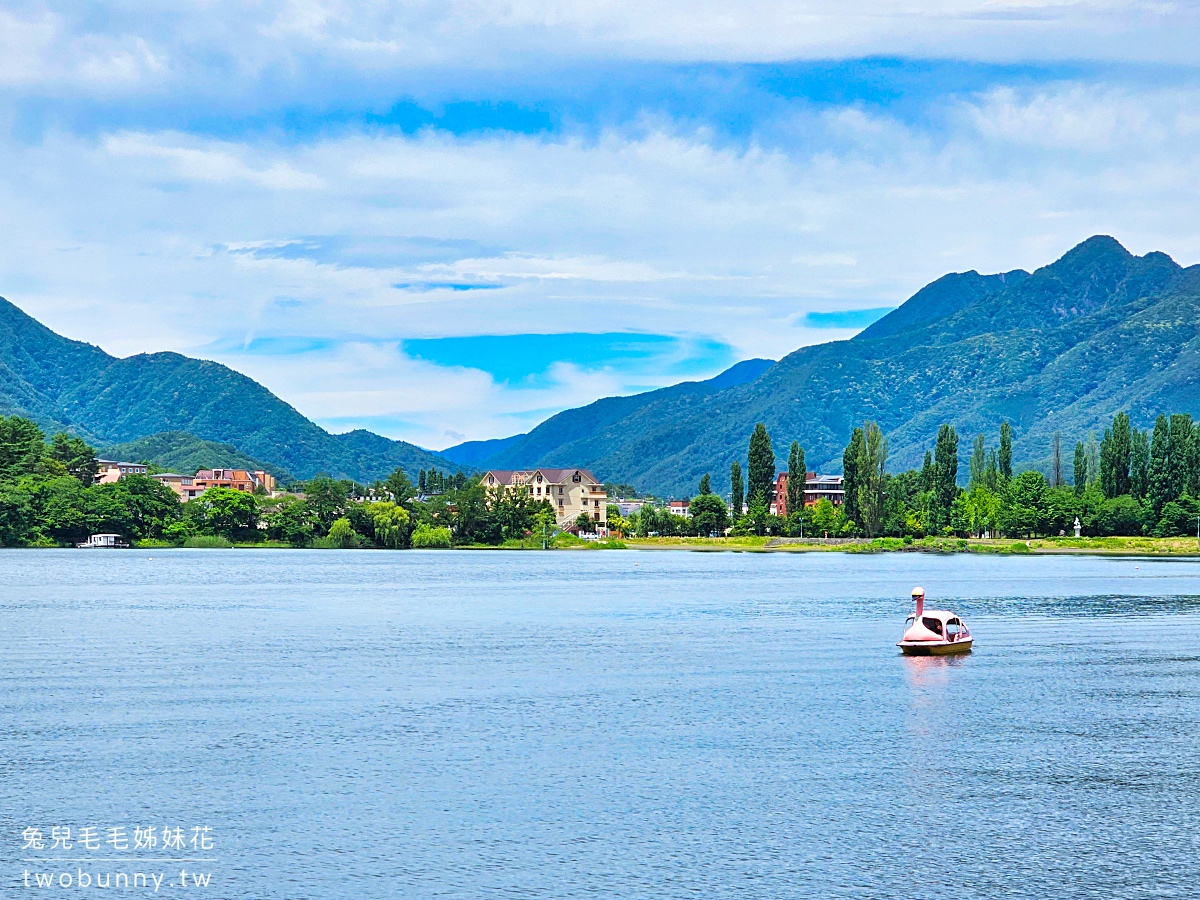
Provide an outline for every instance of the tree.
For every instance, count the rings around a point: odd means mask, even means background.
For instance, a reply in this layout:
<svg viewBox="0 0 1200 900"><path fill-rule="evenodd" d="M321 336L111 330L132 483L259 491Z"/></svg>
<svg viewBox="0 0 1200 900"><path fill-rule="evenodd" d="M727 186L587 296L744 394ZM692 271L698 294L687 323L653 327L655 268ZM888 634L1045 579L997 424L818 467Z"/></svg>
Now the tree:
<svg viewBox="0 0 1200 900"><path fill-rule="evenodd" d="M1147 495L1156 518L1160 515L1164 504L1174 498L1168 497L1170 487L1168 466L1169 440L1170 427L1168 418L1164 415L1159 415L1156 420L1151 440L1147 482L1148 486Z"/></svg>
<svg viewBox="0 0 1200 900"><path fill-rule="evenodd" d="M384 488L396 504L405 507L414 496L417 491L402 468L396 468L387 478L384 482Z"/></svg>
<svg viewBox="0 0 1200 900"><path fill-rule="evenodd" d="M1012 469L1012 448L1013 432L1010 423L1006 420L1001 424L1000 433L1000 443L998 457L999 471L1000 477L1004 483L1010 482L1013 476Z"/></svg>
<svg viewBox="0 0 1200 900"><path fill-rule="evenodd" d="M305 485L305 500L311 513L316 533L321 534L327 533L333 522L344 514L346 501L351 483L343 481L336 481L325 475L318 475Z"/></svg>
<svg viewBox="0 0 1200 900"><path fill-rule="evenodd" d="M311 541L313 533L313 525L308 507L304 500L296 497L289 496L283 498L268 511L264 517L268 536L274 540L284 541L295 547L304 547Z"/></svg>
<svg viewBox="0 0 1200 900"><path fill-rule="evenodd" d="M702 493L691 500L689 510L692 521L698 534L704 536L715 534L719 536L723 534L728 526L728 516L724 502L718 497L711 493Z"/></svg>
<svg viewBox="0 0 1200 900"><path fill-rule="evenodd" d="M335 520L331 525L327 536L323 541L330 547L338 549L353 549L360 546L360 537L351 524L350 520L344 516Z"/></svg>
<svg viewBox="0 0 1200 900"><path fill-rule="evenodd" d="M1169 436L1167 456L1167 500L1177 500L1185 493L1190 479L1191 449L1193 426L1190 414L1171 414L1169 422Z"/></svg>
<svg viewBox="0 0 1200 900"><path fill-rule="evenodd" d="M382 501L369 504L367 509L374 522L375 543L379 546L396 550L406 545L408 538L410 515L399 502Z"/></svg>
<svg viewBox="0 0 1200 900"><path fill-rule="evenodd" d="M934 520L931 524L935 530L948 525L950 513L958 493L957 481L958 459L958 436L949 424L943 424L939 429L934 455L933 489L934 501L931 505L931 514Z"/></svg>
<svg viewBox="0 0 1200 900"><path fill-rule="evenodd" d="M425 469L421 469L419 472L417 488L417 492L421 495L425 495L427 492L427 477Z"/></svg>
<svg viewBox="0 0 1200 900"><path fill-rule="evenodd" d="M221 487L214 487L206 490L201 496L197 498L203 511L203 530L208 533L222 536L232 540L245 532L256 528L258 519L258 506L257 499L252 493Z"/></svg>
<svg viewBox="0 0 1200 900"><path fill-rule="evenodd" d="M99 470L99 465L93 448L80 438L60 432L53 436L47 455L63 464L69 474L77 479L86 487L92 484Z"/></svg>
<svg viewBox="0 0 1200 900"><path fill-rule="evenodd" d="M969 490L983 484L986 474L986 463L985 440L984 435L978 434L974 441L972 453L969 459Z"/></svg>
<svg viewBox="0 0 1200 900"><path fill-rule="evenodd" d="M1130 492L1133 497L1140 500L1146 498L1148 491L1148 474L1150 455L1148 436L1146 432L1134 429L1131 434L1130 449Z"/></svg>
<svg viewBox="0 0 1200 900"><path fill-rule="evenodd" d="M863 439L858 460L856 486L858 497L858 507L861 518L860 524L868 537L873 537L878 534L882 523L884 508L883 486L888 449L887 442L876 422L868 421L863 426Z"/></svg>
<svg viewBox="0 0 1200 900"><path fill-rule="evenodd" d="M17 416L0 416L0 479L12 481L25 474L32 473L38 465L45 451L44 434L33 421Z"/></svg>
<svg viewBox="0 0 1200 900"><path fill-rule="evenodd" d="M699 482L698 491L698 495L706 495L711 493L711 485L709 473L705 473L701 478Z"/></svg>
<svg viewBox="0 0 1200 900"><path fill-rule="evenodd" d="M1088 477L1088 467L1086 451L1083 442L1077 442L1074 455L1073 478L1075 492L1081 496L1087 487Z"/></svg>
<svg viewBox="0 0 1200 900"><path fill-rule="evenodd" d="M847 520L856 524L861 524L861 519L858 504L859 497L858 486L858 476L859 470L858 461L863 452L864 437L862 428L854 427L850 441L844 451L843 456L843 487L844 491L843 512Z"/></svg>
<svg viewBox="0 0 1200 900"><path fill-rule="evenodd" d="M594 523L592 518L587 512L583 512L576 517L574 524L578 531L588 533L594 532Z"/></svg>
<svg viewBox="0 0 1200 900"><path fill-rule="evenodd" d="M93 493L110 493L116 502L123 507L132 526L131 536L141 538L161 536L165 528L180 517L180 505L178 497L172 489L153 478L138 474L127 474L115 483L93 486Z"/></svg>
<svg viewBox="0 0 1200 900"><path fill-rule="evenodd" d="M1044 476L1039 471L1024 471L1012 481L1007 492L1009 502L1001 515L1001 526L1005 532L1015 536L1030 536L1042 530L1042 512L1044 496L1049 487Z"/></svg>
<svg viewBox="0 0 1200 900"><path fill-rule="evenodd" d="M1064 484L1063 471L1062 448L1061 435L1059 432L1055 432L1052 439L1052 448L1051 477L1050 482L1052 487L1060 487Z"/></svg>
<svg viewBox="0 0 1200 900"><path fill-rule="evenodd" d="M789 451L786 505L787 513L803 513L804 501L804 494L807 477L807 470L804 449L794 440Z"/></svg>
<svg viewBox="0 0 1200 900"><path fill-rule="evenodd" d="M761 498L765 506L769 505L772 498L772 489L775 473L775 459L770 437L764 424L760 422L755 427L750 439L748 452L747 493L752 504L755 498Z"/></svg>
<svg viewBox="0 0 1200 900"><path fill-rule="evenodd" d="M1107 497L1112 498L1130 493L1130 469L1131 439L1130 422L1126 412L1120 412L1114 419L1111 428L1106 428L1100 451L1100 478L1101 488Z"/></svg>
<svg viewBox="0 0 1200 900"><path fill-rule="evenodd" d="M736 519L742 515L744 508L743 483L741 468L739 462L735 460L731 466L731 502L732 516Z"/></svg>
<svg viewBox="0 0 1200 900"><path fill-rule="evenodd" d="M411 539L412 547L416 549L449 549L452 545L451 533L449 527L435 527L425 523L421 523L415 528Z"/></svg>
<svg viewBox="0 0 1200 900"><path fill-rule="evenodd" d="M923 465L920 474L920 490L923 492L932 490L934 482L934 471L931 451L926 451L924 457Z"/></svg>

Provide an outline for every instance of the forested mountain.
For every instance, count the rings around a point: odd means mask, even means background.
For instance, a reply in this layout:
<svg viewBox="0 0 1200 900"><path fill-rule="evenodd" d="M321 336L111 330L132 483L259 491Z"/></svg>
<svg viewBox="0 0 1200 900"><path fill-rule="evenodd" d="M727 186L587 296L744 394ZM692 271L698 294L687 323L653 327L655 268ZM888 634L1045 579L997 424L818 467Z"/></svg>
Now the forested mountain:
<svg viewBox="0 0 1200 900"><path fill-rule="evenodd" d="M755 422L764 422L773 436L780 467L793 438L806 447L808 463L824 471L840 472L841 453L853 427L870 418L882 426L890 446L890 469L917 465L934 441L939 423L951 422L966 439L981 431L993 436L1006 418L1014 427L1016 464L1041 465L1048 458L1053 433L1061 432L1065 447L1104 427L1118 410L1126 410L1137 427L1149 427L1158 411L1200 413L1200 265L1184 269L1160 252L1136 258L1111 237L1096 236L1031 275L1020 270L990 277L971 272L942 277L853 339L802 348L776 363L750 382L714 391L667 390L625 398L612 398L554 416L483 465L585 465L605 478L664 493L688 494L704 472L712 472L714 488L727 489L730 462L742 456Z"/></svg>
<svg viewBox="0 0 1200 900"><path fill-rule="evenodd" d="M202 439L230 444L247 455L306 479L320 472L365 482L385 476L399 466L414 475L421 468L455 469L448 460L410 444L361 431L338 435L328 433L252 379L215 362L194 359L174 353L141 354L120 360L92 345L63 338L0 297L0 413L29 416L48 431L69 430L101 447L128 442L162 432L184 431Z"/></svg>
<svg viewBox="0 0 1200 900"><path fill-rule="evenodd" d="M548 458L584 458L592 452L587 447L588 443L598 439L619 440L620 432L610 431L645 407L659 403L674 401L696 402L727 389L752 382L775 363L771 360L751 359L742 361L710 379L697 382L685 382L665 388L628 396L604 398L586 406L558 413L526 434L496 441L501 446L499 451L480 460L479 468L518 468L530 465L550 465Z"/></svg>

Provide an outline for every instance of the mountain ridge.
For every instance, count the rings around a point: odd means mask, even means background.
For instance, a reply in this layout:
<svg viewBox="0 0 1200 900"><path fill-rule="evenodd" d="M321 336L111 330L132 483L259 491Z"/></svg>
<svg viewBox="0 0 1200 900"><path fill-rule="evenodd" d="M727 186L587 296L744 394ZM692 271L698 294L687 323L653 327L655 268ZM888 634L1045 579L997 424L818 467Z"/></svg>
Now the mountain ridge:
<svg viewBox="0 0 1200 900"><path fill-rule="evenodd" d="M337 435L325 431L253 379L214 361L196 359L172 352L145 353L123 358L111 356L97 346L60 336L7 300L0 297L0 413L27 415L48 431L68 430L100 446L117 445L163 432L186 432L204 440L230 444L245 454L305 479L320 472L361 481L379 479L398 467L414 474L421 468L455 469L454 464L438 455L408 443L359 432Z"/></svg>

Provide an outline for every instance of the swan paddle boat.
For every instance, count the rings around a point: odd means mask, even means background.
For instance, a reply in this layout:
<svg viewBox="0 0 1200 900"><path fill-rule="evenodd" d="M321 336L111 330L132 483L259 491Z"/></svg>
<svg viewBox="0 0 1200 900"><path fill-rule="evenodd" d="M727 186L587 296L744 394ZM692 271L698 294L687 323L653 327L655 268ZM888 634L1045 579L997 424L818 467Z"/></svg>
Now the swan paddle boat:
<svg viewBox="0 0 1200 900"><path fill-rule="evenodd" d="M915 603L915 613L907 618L902 639L898 644L905 655L945 655L969 652L972 648L973 639L965 623L953 612L941 610L928 610L924 608L925 593L923 588L915 587L911 593Z"/></svg>

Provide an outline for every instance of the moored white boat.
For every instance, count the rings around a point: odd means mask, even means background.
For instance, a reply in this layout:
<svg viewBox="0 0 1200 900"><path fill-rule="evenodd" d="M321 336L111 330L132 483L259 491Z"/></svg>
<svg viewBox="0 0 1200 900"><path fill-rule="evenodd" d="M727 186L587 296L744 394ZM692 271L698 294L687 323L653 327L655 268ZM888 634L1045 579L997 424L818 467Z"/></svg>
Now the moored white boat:
<svg viewBox="0 0 1200 900"><path fill-rule="evenodd" d="M916 586L912 593L916 606L915 612L906 619L904 634L898 645L906 655L946 655L969 652L972 648L973 638L965 623L954 612L943 610L925 610L924 605L924 589Z"/></svg>

